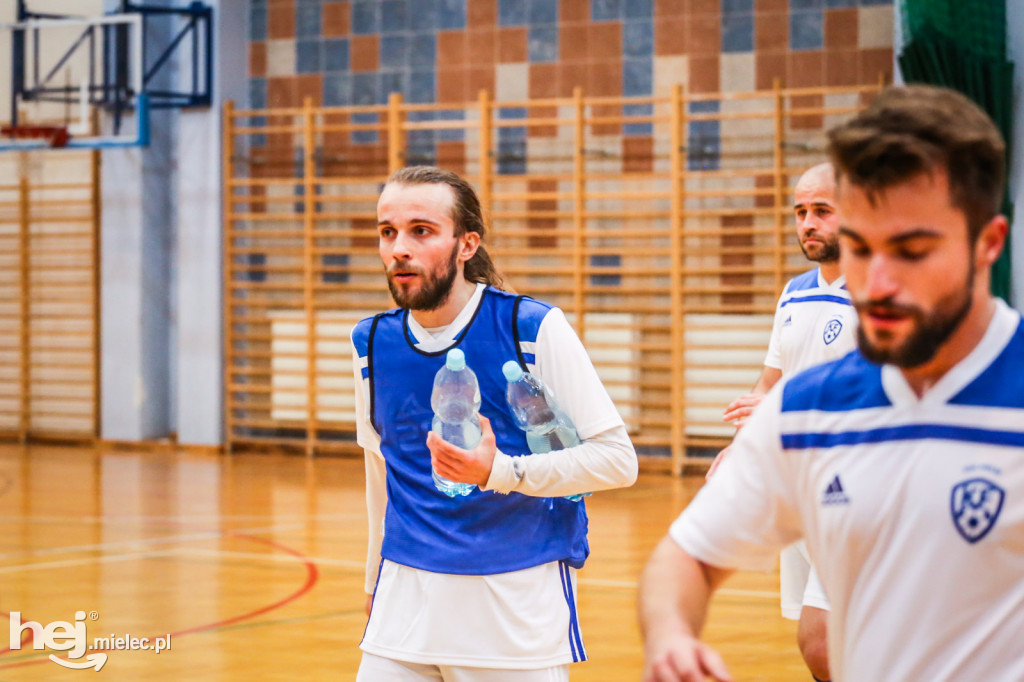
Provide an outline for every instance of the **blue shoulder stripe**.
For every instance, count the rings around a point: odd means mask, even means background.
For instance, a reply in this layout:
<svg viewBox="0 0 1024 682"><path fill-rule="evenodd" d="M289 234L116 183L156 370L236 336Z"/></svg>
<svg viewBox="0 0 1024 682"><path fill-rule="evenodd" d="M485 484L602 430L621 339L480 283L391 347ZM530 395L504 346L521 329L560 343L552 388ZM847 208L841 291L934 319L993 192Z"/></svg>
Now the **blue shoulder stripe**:
<svg viewBox="0 0 1024 682"><path fill-rule="evenodd" d="M811 295L799 297L792 297L785 300L781 303L780 307L784 307L790 304L809 302L830 302L853 306L852 301L850 299L828 294L820 294L818 295Z"/></svg>
<svg viewBox="0 0 1024 682"><path fill-rule="evenodd" d="M899 441L926 440L941 440L1013 447L1024 447L1024 432L1015 432L940 424L910 424L866 430L834 433L797 433L783 434L781 438L783 449L794 450L813 448L825 448Z"/></svg>
<svg viewBox="0 0 1024 682"><path fill-rule="evenodd" d="M818 276L819 268L814 268L795 277L791 280L784 290L784 294L791 294L799 291L803 291L818 288Z"/></svg>
<svg viewBox="0 0 1024 682"><path fill-rule="evenodd" d="M950 404L1013 408L1024 409L1024 374L1020 371L1024 363L1024 319L1018 325L1017 330L1001 353L981 374L950 400Z"/></svg>
<svg viewBox="0 0 1024 682"><path fill-rule="evenodd" d="M892 405L883 389L881 378L881 367L866 360L858 351L854 350L840 359L810 368L797 374L786 382L783 391L781 412L794 412L812 410L831 411L836 412Z"/></svg>

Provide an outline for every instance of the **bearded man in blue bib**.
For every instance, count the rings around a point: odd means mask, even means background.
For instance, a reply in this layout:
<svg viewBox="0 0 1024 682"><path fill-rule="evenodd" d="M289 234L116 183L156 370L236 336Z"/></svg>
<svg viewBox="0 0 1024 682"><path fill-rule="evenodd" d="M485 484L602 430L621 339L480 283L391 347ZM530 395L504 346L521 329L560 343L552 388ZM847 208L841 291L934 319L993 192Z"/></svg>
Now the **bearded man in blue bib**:
<svg viewBox="0 0 1024 682"><path fill-rule="evenodd" d="M576 610L576 573L588 556L586 504L566 497L631 485L637 475L637 458L625 427L576 334L559 308L502 290L502 281L483 244L485 229L479 200L469 183L456 174L434 167L407 167L390 176L377 204L380 252L390 291L399 307L359 322L352 331L356 385L357 440L365 451L369 532L366 578L368 620L358 681L431 680L487 682L568 681L568 664L587 659ZM549 386L578 432L581 444L545 454L531 454L523 431L516 426L505 399L503 364L512 359ZM459 449L430 431L432 381L452 348L460 349L479 380L481 440L472 450ZM432 468L446 480L478 486L466 496L448 497L433 485Z"/></svg>

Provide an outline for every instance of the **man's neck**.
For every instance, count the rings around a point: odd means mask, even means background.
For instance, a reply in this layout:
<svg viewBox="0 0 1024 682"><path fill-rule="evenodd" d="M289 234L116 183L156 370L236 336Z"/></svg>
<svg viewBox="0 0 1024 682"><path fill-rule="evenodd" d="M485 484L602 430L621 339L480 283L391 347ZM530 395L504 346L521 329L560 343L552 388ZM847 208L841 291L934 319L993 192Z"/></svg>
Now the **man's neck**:
<svg viewBox="0 0 1024 682"><path fill-rule="evenodd" d="M432 310L411 310L410 312L415 320L424 328L435 328L444 327L453 322L472 297L476 290L477 284L467 280L461 276L456 279L448 296L441 306Z"/></svg>
<svg viewBox="0 0 1024 682"><path fill-rule="evenodd" d="M948 372L973 351L985 336L997 308L995 299L986 293L979 301L977 298L970 311L961 324L941 347L933 359L923 366L900 370L908 384L919 398L934 386Z"/></svg>
<svg viewBox="0 0 1024 682"><path fill-rule="evenodd" d="M837 261L819 263L820 271L822 277L828 284L832 284L842 275L838 259Z"/></svg>

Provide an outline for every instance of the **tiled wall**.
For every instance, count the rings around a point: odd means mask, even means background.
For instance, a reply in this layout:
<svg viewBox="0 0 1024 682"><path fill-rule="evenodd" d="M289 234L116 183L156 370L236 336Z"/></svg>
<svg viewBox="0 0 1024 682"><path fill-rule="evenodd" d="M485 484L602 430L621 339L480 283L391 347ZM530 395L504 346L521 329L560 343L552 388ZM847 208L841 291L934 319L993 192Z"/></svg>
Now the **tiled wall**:
<svg viewBox="0 0 1024 682"><path fill-rule="evenodd" d="M788 86L845 85L877 82L879 74L892 75L893 11L891 0L250 0L250 105L258 108L296 104L307 96L324 105L384 103L390 90L401 91L407 101L455 103L474 100L479 89L487 89L502 101L565 95L581 85L587 95L648 95L682 82L693 92L738 91L769 88L777 76ZM626 129L624 135L646 133L643 129Z"/></svg>

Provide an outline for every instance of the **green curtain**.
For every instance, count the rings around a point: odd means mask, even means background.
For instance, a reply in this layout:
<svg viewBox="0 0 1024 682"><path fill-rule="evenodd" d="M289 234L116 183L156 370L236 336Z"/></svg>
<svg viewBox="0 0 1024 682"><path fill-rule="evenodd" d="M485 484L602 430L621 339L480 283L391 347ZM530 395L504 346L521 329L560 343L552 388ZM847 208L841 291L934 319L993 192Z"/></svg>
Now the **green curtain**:
<svg viewBox="0 0 1024 682"><path fill-rule="evenodd" d="M909 83L925 83L947 87L963 93L985 110L997 124L1006 142L1008 169L1012 147L1013 85L1013 63L1006 58L1006 0L902 0L900 4L904 46L897 59L905 81ZM1008 242L1000 259L993 268L992 289L994 294L1008 300L1010 292L1010 250ZM1003 213L1012 221L1013 207L1007 192L1004 197Z"/></svg>

